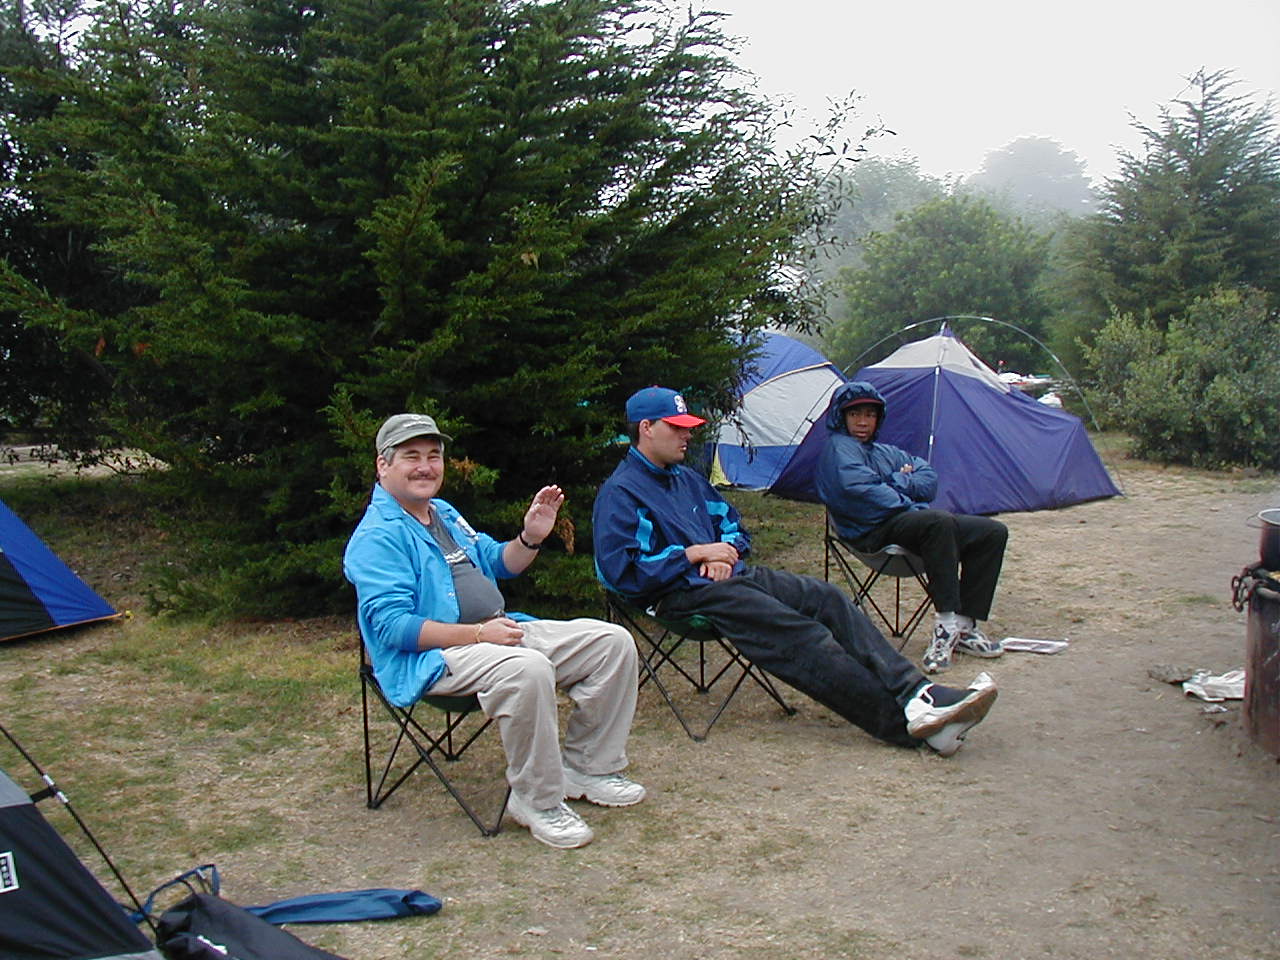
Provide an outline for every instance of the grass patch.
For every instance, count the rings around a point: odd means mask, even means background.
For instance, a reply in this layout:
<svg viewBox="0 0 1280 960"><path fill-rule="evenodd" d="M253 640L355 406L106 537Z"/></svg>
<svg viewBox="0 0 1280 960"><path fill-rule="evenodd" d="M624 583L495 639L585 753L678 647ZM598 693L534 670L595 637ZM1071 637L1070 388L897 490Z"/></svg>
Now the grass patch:
<svg viewBox="0 0 1280 960"><path fill-rule="evenodd" d="M321 801L338 782L350 784L357 766L349 710L358 701L354 653L337 640L350 635L350 621L337 618L290 630L267 624L209 626L136 616L123 623L48 633L0 646L0 676L10 693L4 724L71 797L74 805L129 877L151 883L196 864L278 844L300 809ZM0 745L0 765L28 790L35 789L35 772L4 744ZM89 865L100 862L73 825L54 824Z"/></svg>

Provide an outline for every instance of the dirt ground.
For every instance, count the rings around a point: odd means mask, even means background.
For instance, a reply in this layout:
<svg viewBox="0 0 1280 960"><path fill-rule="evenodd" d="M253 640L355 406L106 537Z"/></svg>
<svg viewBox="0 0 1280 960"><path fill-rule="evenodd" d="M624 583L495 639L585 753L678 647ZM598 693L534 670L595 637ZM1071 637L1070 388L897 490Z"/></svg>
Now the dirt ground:
<svg viewBox="0 0 1280 960"><path fill-rule="evenodd" d="M798 715L786 718L759 690L745 688L705 743L690 742L652 689L645 689L631 742L631 772L651 793L640 807L610 811L577 804L596 831L596 842L580 851L551 851L511 822L497 837L483 839L434 782L422 776L377 811L365 810L357 749L359 706L350 708L350 741L319 744L300 730L291 764L259 799L291 825L273 842L219 857L229 897L244 904L297 893L376 886L418 887L446 901L440 915L415 920L296 929L304 939L351 958L448 957L862 958L876 960L908 956L1018 958L1280 958L1280 764L1244 737L1238 702L1221 714L1147 673L1159 664L1205 667L1216 673L1245 666L1245 617L1230 606L1230 577L1257 557L1257 534L1245 520L1280 499L1277 479L1121 466L1127 497L1047 513L1007 515L1011 540L991 628L995 635L1070 639L1068 651L1050 656L1011 652L997 662L962 659L947 677L961 683L985 667L1000 683L1000 701L954 759L884 746L792 691ZM811 538L798 537L777 565L821 575L820 518L814 513ZM468 790L493 782L495 756L484 754L460 769ZM338 785L308 772L341 763ZM906 650L918 660L924 640L919 633Z"/></svg>
<svg viewBox="0 0 1280 960"><path fill-rule="evenodd" d="M424 851L448 851L420 883L449 900L431 949L450 957L554 956L813 957L899 958L905 955L976 957L1280 957L1280 765L1244 737L1238 704L1222 715L1147 673L1158 664L1187 664L1221 672L1244 665L1245 617L1230 607L1230 578L1257 555L1257 533L1244 520L1280 498L1272 480L1139 469L1121 475L1128 497L1055 512L1007 516L1012 535L993 626L997 634L1070 639L1069 651L1058 655L1009 654L995 663L962 660L951 675L962 681L986 665L1001 684L998 706L954 759L883 747L798 695L799 716L786 718L759 691L749 690L701 745L685 739L652 691L646 691L632 744L633 772L652 792L645 805L629 810L583 809L598 834L593 846L567 854L540 848L517 828L481 840L436 791L404 799L402 808L352 816L353 849L378 851L390 875L413 876ZM796 544L785 565L820 573L815 539ZM370 930L357 956L398 956ZM404 816L432 809L431 822ZM917 637L907 651L918 658L923 644ZM458 940L447 929L465 916Z"/></svg>

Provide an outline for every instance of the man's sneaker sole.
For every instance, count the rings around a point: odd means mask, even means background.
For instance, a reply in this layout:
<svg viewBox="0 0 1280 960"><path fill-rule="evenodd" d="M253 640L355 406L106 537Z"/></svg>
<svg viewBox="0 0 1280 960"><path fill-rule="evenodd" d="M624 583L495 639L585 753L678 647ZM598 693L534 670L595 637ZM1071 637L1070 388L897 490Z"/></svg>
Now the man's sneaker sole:
<svg viewBox="0 0 1280 960"><path fill-rule="evenodd" d="M970 728L983 719L994 703L998 695L998 691L993 682L986 678L984 685L971 691L963 700L949 707L931 709L928 715L908 723L907 728L910 735L917 738L926 740L951 723L967 723Z"/></svg>
<svg viewBox="0 0 1280 960"><path fill-rule="evenodd" d="M937 733L926 739L926 743L940 756L945 758L953 756L962 748L967 733L979 721L975 721L949 724Z"/></svg>

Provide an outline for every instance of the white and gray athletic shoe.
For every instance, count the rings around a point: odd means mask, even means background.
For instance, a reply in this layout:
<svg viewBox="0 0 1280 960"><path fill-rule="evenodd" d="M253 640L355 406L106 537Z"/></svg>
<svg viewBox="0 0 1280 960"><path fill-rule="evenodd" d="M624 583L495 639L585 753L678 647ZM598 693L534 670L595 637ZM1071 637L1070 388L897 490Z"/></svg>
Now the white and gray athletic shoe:
<svg viewBox="0 0 1280 960"><path fill-rule="evenodd" d="M564 765L565 799L585 799L592 803L604 806L617 807L634 805L643 800L646 794L644 787L628 778L620 772L601 775L586 774Z"/></svg>
<svg viewBox="0 0 1280 960"><path fill-rule="evenodd" d="M955 648L958 652L977 657L986 658L996 658L1003 655L1004 651L1002 641L990 639L976 624L960 631Z"/></svg>
<svg viewBox="0 0 1280 960"><path fill-rule="evenodd" d="M938 622L935 626L934 631L921 662L923 672L930 674L945 672L952 666L952 654L960 635L959 630L951 631Z"/></svg>
<svg viewBox="0 0 1280 960"><path fill-rule="evenodd" d="M590 843L593 838L593 831L578 814L563 801L553 807L545 809L536 809L513 790L508 801L508 811L516 822L528 828L534 838L552 847L566 849L581 847Z"/></svg>

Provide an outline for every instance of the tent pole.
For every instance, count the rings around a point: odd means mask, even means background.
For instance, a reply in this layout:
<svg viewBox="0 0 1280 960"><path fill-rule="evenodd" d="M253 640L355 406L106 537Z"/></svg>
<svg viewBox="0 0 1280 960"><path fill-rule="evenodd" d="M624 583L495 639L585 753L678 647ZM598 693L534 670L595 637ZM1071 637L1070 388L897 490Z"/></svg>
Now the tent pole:
<svg viewBox="0 0 1280 960"><path fill-rule="evenodd" d="M56 798L64 807L103 859L120 885L128 896L138 914L145 920L152 933L153 941L160 935L152 919L145 912L143 906L109 856L85 823L71 805L69 800L53 780L5 727L0 723L0 732L32 767L47 786L32 797L33 802L50 797Z"/></svg>

